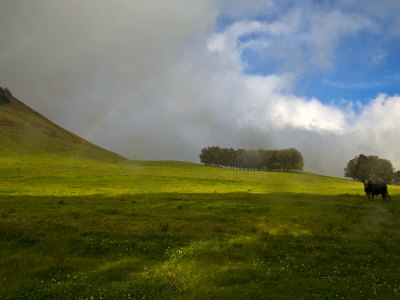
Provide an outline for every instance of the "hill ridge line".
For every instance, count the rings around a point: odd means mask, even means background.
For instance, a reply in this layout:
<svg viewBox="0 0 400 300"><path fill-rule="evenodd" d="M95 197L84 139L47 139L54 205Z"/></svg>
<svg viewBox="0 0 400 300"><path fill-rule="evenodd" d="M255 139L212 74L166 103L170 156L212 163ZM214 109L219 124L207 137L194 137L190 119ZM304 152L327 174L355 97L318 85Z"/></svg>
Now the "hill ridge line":
<svg viewBox="0 0 400 300"><path fill-rule="evenodd" d="M50 128L50 130L55 129L60 132L65 136L69 136L69 137L75 144L80 145L87 145L109 153L119 157L120 159L125 160L130 160L119 154L109 150L105 149L66 129L55 123L43 115L21 101L12 95L8 88L4 88L0 86L0 106L8 106L17 108L18 107L22 110L30 113L41 119L38 124L36 119L30 120L31 118L30 116L27 121L35 126L35 123L40 125L41 127L44 126L43 128Z"/></svg>

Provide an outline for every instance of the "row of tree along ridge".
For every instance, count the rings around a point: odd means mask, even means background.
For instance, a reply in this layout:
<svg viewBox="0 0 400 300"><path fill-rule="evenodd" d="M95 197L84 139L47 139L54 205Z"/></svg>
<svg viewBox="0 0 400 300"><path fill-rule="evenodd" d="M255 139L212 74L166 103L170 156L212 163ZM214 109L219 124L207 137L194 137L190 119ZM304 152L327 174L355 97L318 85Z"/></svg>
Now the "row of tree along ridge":
<svg viewBox="0 0 400 300"><path fill-rule="evenodd" d="M266 150L262 149L256 150L250 150L240 149L236 150L232 148L221 148L217 146L212 146L201 149L200 160L203 164L215 166L242 169L262 170L275 171L300 171L303 169L304 163L303 157L299 151L293 148L280 150Z"/></svg>

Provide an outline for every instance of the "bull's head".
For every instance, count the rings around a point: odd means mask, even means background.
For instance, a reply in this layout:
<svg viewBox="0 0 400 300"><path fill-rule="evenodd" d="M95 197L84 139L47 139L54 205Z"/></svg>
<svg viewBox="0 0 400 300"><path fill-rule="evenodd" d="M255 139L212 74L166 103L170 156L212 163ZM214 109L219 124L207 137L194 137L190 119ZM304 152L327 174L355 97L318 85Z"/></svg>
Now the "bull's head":
<svg viewBox="0 0 400 300"><path fill-rule="evenodd" d="M369 188L369 180L365 179L364 182L364 188Z"/></svg>

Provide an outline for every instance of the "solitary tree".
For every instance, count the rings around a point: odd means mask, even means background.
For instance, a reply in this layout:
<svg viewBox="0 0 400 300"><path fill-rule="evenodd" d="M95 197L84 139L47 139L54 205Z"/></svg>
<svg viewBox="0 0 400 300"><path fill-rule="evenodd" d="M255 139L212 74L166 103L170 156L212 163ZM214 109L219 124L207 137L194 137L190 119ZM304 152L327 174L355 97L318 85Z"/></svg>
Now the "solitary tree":
<svg viewBox="0 0 400 300"><path fill-rule="evenodd" d="M344 176L352 178L356 180L361 181L367 179L372 181L376 181L388 183L392 182L394 174L393 172L394 170L390 161L385 159L382 159L377 156L372 155L368 156L361 154L359 156L349 161L344 171L345 171Z"/></svg>
<svg viewBox="0 0 400 300"><path fill-rule="evenodd" d="M394 178L393 183L399 185L400 183L400 171L396 171L394 174Z"/></svg>

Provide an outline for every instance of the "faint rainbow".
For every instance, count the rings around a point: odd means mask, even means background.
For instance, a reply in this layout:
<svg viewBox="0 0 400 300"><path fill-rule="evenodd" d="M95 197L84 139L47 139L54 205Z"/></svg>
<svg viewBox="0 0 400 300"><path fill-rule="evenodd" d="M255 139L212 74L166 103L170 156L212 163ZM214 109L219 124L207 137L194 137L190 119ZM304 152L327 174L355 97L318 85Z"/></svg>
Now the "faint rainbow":
<svg viewBox="0 0 400 300"><path fill-rule="evenodd" d="M125 97L120 100L115 102L110 108L105 111L91 127L83 133L83 138L87 140L90 140L101 128L109 119L119 111L133 99L138 95L148 88L150 85L150 81L148 81L136 90L131 94Z"/></svg>
<svg viewBox="0 0 400 300"><path fill-rule="evenodd" d="M145 90L150 86L150 81L145 82L142 86L134 91L133 93L125 97L118 101L114 101L113 105L103 113L93 125L83 133L81 137L91 143L95 144L91 139L102 127L104 123L105 123L114 115L119 111L134 98ZM75 156L78 156L79 148L75 152Z"/></svg>

